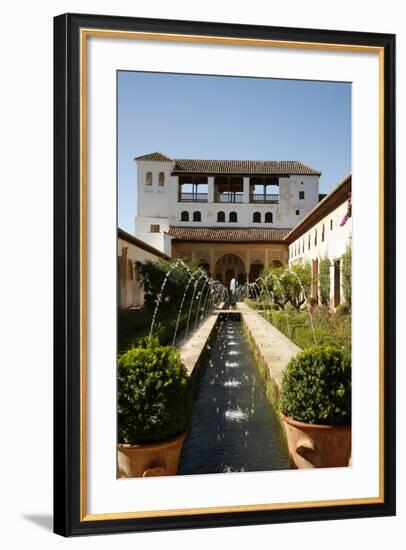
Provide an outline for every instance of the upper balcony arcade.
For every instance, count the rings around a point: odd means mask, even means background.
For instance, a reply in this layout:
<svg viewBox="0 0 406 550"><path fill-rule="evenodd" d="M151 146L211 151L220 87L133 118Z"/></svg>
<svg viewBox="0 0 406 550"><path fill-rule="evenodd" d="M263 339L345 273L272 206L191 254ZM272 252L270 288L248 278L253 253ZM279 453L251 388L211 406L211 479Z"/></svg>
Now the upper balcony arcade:
<svg viewBox="0 0 406 550"><path fill-rule="evenodd" d="M229 175L214 176L192 175L183 175L178 177L178 202L187 203L230 203L241 204L245 203L250 204L279 204L279 181L278 177L263 176L241 176Z"/></svg>

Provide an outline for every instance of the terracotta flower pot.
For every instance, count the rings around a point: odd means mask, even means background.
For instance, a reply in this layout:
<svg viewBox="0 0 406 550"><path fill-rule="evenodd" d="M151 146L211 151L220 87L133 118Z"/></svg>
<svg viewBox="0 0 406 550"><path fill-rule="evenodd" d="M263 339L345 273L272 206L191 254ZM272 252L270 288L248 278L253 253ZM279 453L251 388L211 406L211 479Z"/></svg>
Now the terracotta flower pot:
<svg viewBox="0 0 406 550"><path fill-rule="evenodd" d="M351 426L337 426L310 424L297 421L291 418L281 414L284 424L287 437L290 458L292 465L297 468L317 468L344 467L348 466L351 454Z"/></svg>
<svg viewBox="0 0 406 550"><path fill-rule="evenodd" d="M136 445L118 443L118 478L125 478L177 475L181 451L184 440L186 436L186 432L164 442Z"/></svg>

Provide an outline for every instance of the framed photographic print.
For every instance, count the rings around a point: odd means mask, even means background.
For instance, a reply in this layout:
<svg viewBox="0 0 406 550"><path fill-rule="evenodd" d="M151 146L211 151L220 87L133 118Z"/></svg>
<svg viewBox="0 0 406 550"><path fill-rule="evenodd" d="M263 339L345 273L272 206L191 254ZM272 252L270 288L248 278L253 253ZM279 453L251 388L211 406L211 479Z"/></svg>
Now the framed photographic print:
<svg viewBox="0 0 406 550"><path fill-rule="evenodd" d="M66 536L120 532L238 525L394 515L395 507L395 36L384 34L67 14L54 18L55 120L54 179L55 184L54 475L54 532Z"/></svg>

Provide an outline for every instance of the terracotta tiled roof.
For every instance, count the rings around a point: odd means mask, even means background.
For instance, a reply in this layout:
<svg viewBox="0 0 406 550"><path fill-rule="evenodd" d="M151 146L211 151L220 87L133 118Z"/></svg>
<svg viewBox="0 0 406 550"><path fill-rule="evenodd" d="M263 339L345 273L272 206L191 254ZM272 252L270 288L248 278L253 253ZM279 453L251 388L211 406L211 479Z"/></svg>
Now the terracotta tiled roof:
<svg viewBox="0 0 406 550"><path fill-rule="evenodd" d="M175 159L176 164L173 173L190 173L227 174L243 174L276 175L291 174L300 175L320 175L320 172L297 161L248 160L209 160L187 159Z"/></svg>
<svg viewBox="0 0 406 550"><path fill-rule="evenodd" d="M170 162L175 162L175 167L172 173L179 174L184 173L207 174L232 174L285 175L320 175L320 172L298 161L253 160L217 160L195 159L173 159L159 152L154 152L134 158L136 160Z"/></svg>
<svg viewBox="0 0 406 550"><path fill-rule="evenodd" d="M136 159L133 160L144 160L151 161L170 162L174 162L174 159L172 159L165 155L159 152L155 152L147 154L134 158Z"/></svg>
<svg viewBox="0 0 406 550"><path fill-rule="evenodd" d="M191 241L239 241L282 241L287 234L289 233L290 229L256 228L222 228L200 227L178 227L170 226L168 234L176 239Z"/></svg>

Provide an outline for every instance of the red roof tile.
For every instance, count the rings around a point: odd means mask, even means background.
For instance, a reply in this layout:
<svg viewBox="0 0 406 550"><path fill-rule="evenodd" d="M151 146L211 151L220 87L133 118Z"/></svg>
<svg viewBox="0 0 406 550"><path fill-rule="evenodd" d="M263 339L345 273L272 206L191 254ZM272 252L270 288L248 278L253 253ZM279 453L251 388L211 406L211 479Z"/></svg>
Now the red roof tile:
<svg viewBox="0 0 406 550"><path fill-rule="evenodd" d="M168 234L178 240L197 241L231 241L235 242L248 241L283 241L284 237L289 233L290 229L256 228L222 228L200 227L178 227L170 226Z"/></svg>

